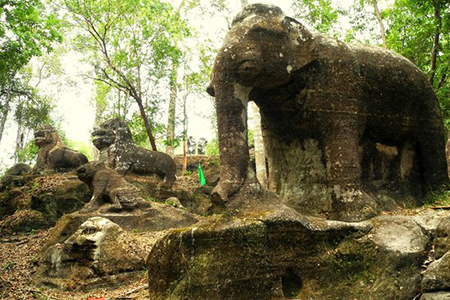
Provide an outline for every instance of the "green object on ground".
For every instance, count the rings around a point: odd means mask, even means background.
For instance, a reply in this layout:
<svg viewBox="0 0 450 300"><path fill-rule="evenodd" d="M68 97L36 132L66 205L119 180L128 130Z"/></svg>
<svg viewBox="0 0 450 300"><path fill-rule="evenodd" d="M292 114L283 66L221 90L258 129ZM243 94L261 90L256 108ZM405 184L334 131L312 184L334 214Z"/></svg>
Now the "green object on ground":
<svg viewBox="0 0 450 300"><path fill-rule="evenodd" d="M200 162L198 166L198 170L200 185L202 186L206 184L206 181L204 176L203 173Z"/></svg>

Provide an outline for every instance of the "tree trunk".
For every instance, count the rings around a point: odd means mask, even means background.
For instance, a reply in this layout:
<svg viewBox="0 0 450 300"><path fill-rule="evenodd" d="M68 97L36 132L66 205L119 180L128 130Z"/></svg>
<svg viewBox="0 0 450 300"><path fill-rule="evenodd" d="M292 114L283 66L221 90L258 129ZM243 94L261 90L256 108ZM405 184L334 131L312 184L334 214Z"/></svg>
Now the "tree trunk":
<svg viewBox="0 0 450 300"><path fill-rule="evenodd" d="M24 150L25 142L25 128L23 125L19 124L17 124L16 142L15 149L15 156L14 154L15 163L24 162L23 157L20 157L20 152Z"/></svg>
<svg viewBox="0 0 450 300"><path fill-rule="evenodd" d="M10 110L11 93L12 85L12 79L9 83L6 94L5 104L3 106L2 113L0 119L0 145L2 140L2 139L8 114ZM14 78L14 77L15 76L11 77Z"/></svg>
<svg viewBox="0 0 450 300"><path fill-rule="evenodd" d="M433 39L433 44L430 70L429 79L432 85L433 85L435 75L437 67L437 58L439 50L439 44L442 22L442 21L440 13L440 1L438 0L434 0L436 1L432 1L432 2L434 9L434 13L435 31Z"/></svg>
<svg viewBox="0 0 450 300"><path fill-rule="evenodd" d="M175 121L176 109L177 87L177 74L178 64L173 61L171 74L170 79L170 91L171 89L170 97L168 114L167 131L167 139L166 154L173 156L174 154L174 150L173 145L175 137Z"/></svg>
<svg viewBox="0 0 450 300"><path fill-rule="evenodd" d="M253 116L254 126L253 130L254 134L255 157L256 173L257 178L263 188L266 188L267 184L266 158L263 139L261 127L261 118L258 106L253 102L249 102L249 108Z"/></svg>
<svg viewBox="0 0 450 300"><path fill-rule="evenodd" d="M146 113L145 110L145 109L142 103L142 99L139 97L135 97L135 99L138 104L140 111L142 119L143 119L147 134L149 138L152 148L153 151L157 151L157 148L154 136L153 135L151 130L151 126Z"/></svg>
<svg viewBox="0 0 450 300"><path fill-rule="evenodd" d="M186 93L183 97L183 138L182 136L183 142L183 165L182 174L185 174L187 169L187 153L186 149L187 135L188 124L187 113L187 106L186 108L187 102L187 97Z"/></svg>
<svg viewBox="0 0 450 300"><path fill-rule="evenodd" d="M446 148L447 159L448 171L449 177L450 175L450 134L448 135L447 144L447 150Z"/></svg>
<svg viewBox="0 0 450 300"><path fill-rule="evenodd" d="M377 0L372 0L372 4L374 8L374 12L378 21L380 27L380 31L384 48L387 48L386 35L385 29L380 11L379 10Z"/></svg>
<svg viewBox="0 0 450 300"><path fill-rule="evenodd" d="M102 115L105 109L105 105L103 105L97 100L95 104L95 111L94 128L99 128L103 120L102 119ZM91 150L92 156L92 160L97 161L106 161L106 156L101 154L101 153L92 143Z"/></svg>

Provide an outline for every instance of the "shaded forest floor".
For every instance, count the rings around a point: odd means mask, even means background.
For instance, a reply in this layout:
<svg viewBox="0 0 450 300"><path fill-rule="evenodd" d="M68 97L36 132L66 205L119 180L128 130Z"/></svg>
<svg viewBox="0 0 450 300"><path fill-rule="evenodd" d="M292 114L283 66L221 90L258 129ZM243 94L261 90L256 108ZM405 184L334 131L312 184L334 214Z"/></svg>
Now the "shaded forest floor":
<svg viewBox="0 0 450 300"><path fill-rule="evenodd" d="M63 292L55 289L36 287L33 279L39 264L39 252L45 244L47 240L49 230L40 230L42 231L31 232L27 234L13 235L0 239L0 299L16 300L23 299L56 300L76 300L87 299L92 296L95 299L134 299L138 300L143 299L148 299L147 284L147 278L146 273L142 272L142 277L138 280L132 283L113 290L100 289L92 292Z"/></svg>
<svg viewBox="0 0 450 300"><path fill-rule="evenodd" d="M147 282L147 274L143 271L141 277L133 283L125 285L113 290L101 289L89 292L65 292L53 289L36 286L33 279L39 264L39 252L45 244L49 236L50 229L28 232L30 233L5 236L0 239L0 299L8 299L12 300L25 299L56 300L66 299L71 300L87 299L91 297L94 299L103 299L118 300L133 299L137 300L144 299L148 299ZM392 215L410 215L408 216L431 214L439 214L449 210L450 206L444 205L439 206L426 206L421 208L409 209L403 209L395 211L382 213ZM150 233L150 236L142 236L141 238L150 238L155 241L160 237L164 235L165 231Z"/></svg>

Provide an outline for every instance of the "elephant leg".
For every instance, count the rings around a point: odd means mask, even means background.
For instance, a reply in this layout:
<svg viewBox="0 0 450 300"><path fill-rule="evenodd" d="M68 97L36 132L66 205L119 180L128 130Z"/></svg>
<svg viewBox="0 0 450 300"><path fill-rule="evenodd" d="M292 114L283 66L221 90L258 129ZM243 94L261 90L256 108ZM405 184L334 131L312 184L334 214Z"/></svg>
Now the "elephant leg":
<svg viewBox="0 0 450 300"><path fill-rule="evenodd" d="M324 151L327 164L327 175L328 181L333 189L337 201L350 202L358 199L361 194L361 176L362 172L361 161L361 157L359 149L359 136L355 124L356 120L347 119L340 122L336 122L336 126L332 126L332 129L327 131L324 141Z"/></svg>
<svg viewBox="0 0 450 300"><path fill-rule="evenodd" d="M247 136L247 108L248 96L251 89L240 85L226 82L216 85L216 102L219 142L219 147L221 167L220 172L220 181L211 194L211 201L216 205L222 205L234 194L238 191L246 179L249 162L249 154Z"/></svg>

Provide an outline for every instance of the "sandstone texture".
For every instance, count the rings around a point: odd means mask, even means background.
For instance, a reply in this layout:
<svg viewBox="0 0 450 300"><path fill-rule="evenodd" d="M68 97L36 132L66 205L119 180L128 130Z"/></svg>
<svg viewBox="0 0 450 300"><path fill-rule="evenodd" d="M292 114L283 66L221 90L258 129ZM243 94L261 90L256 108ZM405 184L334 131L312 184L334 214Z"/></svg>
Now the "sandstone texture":
<svg viewBox="0 0 450 300"><path fill-rule="evenodd" d="M106 151L108 156L107 161L107 166L123 175L129 172L137 174L148 175L155 174L163 179L165 185L172 186L176 178L176 166L174 160L169 155L162 152L152 151L136 146L132 138L131 132L127 124L123 121L119 119L112 119L101 124L100 128L95 130L92 134L94 138L93 142L96 147L100 150Z"/></svg>
<svg viewBox="0 0 450 300"><path fill-rule="evenodd" d="M208 91L216 100L221 165L219 182L213 191L211 199L215 206L229 206L248 178L249 154L247 136L247 102L254 101L260 109L264 141L268 163L269 190L283 197L287 205L302 212L329 216L336 220L359 221L373 217L383 210L391 210L403 205L418 206L422 197L432 192L439 192L449 186L445 150L445 133L437 99L427 78L416 66L405 58L389 50L360 44L350 44L311 32L298 21L287 16L275 5L253 4L247 6L235 17L216 58Z"/></svg>
<svg viewBox="0 0 450 300"><path fill-rule="evenodd" d="M416 222L406 217L391 217L385 216L368 221L348 223L304 216L289 208L249 213L238 217L211 217L188 228L171 231L154 246L146 261L149 272L150 299L341 299L412 299L420 293L422 264L427 257L429 236ZM395 241L399 235L403 236L400 244Z"/></svg>

